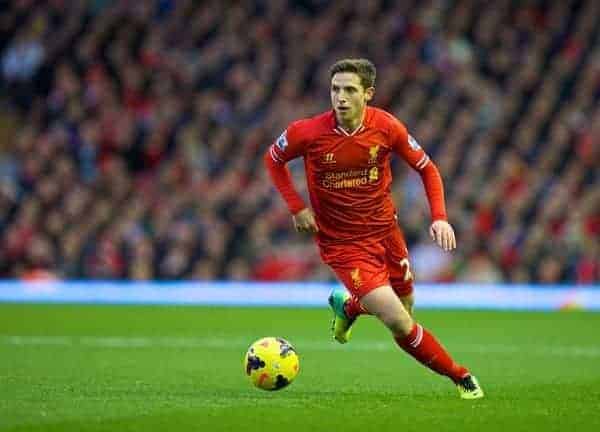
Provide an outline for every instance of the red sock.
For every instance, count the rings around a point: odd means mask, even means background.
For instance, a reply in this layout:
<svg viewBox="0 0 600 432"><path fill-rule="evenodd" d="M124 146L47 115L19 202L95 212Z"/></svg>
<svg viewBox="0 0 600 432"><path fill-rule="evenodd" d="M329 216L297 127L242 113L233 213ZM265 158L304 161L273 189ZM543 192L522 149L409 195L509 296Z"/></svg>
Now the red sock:
<svg viewBox="0 0 600 432"><path fill-rule="evenodd" d="M415 323L409 335L405 337L396 337L395 340L400 347L422 364L441 375L446 376L456 382L470 373L466 368L455 363L443 346L435 339L435 337L420 325Z"/></svg>
<svg viewBox="0 0 600 432"><path fill-rule="evenodd" d="M368 314L368 311L363 307L358 298L353 295L344 303L344 309L348 318L352 319L362 314Z"/></svg>

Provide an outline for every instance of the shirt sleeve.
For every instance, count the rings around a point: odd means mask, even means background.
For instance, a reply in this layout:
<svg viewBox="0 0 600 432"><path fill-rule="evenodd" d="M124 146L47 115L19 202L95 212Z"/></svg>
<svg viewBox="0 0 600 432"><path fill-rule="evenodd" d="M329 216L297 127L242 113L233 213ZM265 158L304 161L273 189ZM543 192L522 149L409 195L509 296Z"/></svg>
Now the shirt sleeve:
<svg viewBox="0 0 600 432"><path fill-rule="evenodd" d="M398 154L415 170L418 172L421 177L429 203L431 216L432 220L447 220L443 183L442 178L437 167L418 143L408 132L402 123L395 119L392 119L391 133L393 150Z"/></svg>
<svg viewBox="0 0 600 432"><path fill-rule="evenodd" d="M391 137L393 150L399 155L415 170L420 171L424 169L430 162L430 158L420 146L416 140L408 132L402 123L395 119L391 119Z"/></svg>
<svg viewBox="0 0 600 432"><path fill-rule="evenodd" d="M306 207L304 201L295 188L289 171L286 165L288 161L304 155L305 149L304 141L301 136L297 126L297 124L292 123L269 148L264 157L264 163L273 183L286 203L291 213L295 214Z"/></svg>
<svg viewBox="0 0 600 432"><path fill-rule="evenodd" d="M300 126L299 126L298 122L294 122L288 126L288 127L270 147L269 152L272 158L275 162L284 163L301 156L304 156L305 152L305 143L306 141L302 135Z"/></svg>

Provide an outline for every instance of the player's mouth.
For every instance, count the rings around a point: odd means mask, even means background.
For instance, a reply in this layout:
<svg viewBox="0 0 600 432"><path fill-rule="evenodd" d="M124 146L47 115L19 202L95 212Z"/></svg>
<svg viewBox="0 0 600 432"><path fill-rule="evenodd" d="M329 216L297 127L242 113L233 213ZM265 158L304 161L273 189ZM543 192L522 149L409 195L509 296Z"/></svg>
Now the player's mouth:
<svg viewBox="0 0 600 432"><path fill-rule="evenodd" d="M337 110L339 112L348 112L350 109L351 108L347 106L339 107L338 105Z"/></svg>

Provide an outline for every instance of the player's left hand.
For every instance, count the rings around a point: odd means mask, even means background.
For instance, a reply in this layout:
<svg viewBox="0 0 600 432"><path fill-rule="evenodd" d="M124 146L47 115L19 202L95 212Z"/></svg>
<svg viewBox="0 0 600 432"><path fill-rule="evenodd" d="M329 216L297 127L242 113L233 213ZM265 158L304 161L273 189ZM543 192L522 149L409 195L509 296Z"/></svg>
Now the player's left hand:
<svg viewBox="0 0 600 432"><path fill-rule="evenodd" d="M432 223L429 232L431 237L440 247L446 251L452 250L456 248L456 239L454 231L451 225L447 221L441 220L437 220Z"/></svg>

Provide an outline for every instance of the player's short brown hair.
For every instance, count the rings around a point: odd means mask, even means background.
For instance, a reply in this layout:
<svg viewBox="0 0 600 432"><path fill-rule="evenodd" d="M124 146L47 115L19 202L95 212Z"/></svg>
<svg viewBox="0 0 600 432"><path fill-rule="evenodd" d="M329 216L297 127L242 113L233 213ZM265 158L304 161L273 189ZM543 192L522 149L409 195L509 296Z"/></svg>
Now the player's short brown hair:
<svg viewBox="0 0 600 432"><path fill-rule="evenodd" d="M337 61L330 69L330 79L337 73L346 72L354 73L358 75L364 89L375 86L376 72L376 67L370 60L362 58L348 58Z"/></svg>

